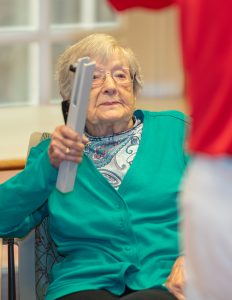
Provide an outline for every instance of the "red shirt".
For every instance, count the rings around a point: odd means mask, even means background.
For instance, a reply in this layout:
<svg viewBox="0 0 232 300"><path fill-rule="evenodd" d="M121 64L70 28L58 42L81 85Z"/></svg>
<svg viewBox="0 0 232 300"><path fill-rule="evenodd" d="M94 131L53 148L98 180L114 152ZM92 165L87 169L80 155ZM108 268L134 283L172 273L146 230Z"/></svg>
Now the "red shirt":
<svg viewBox="0 0 232 300"><path fill-rule="evenodd" d="M221 1L215 0L107 0L118 10L123 10L134 7L140 7L154 9L158 9L173 4L179 5L181 17L180 22L180 27L182 38L182 51L187 83L187 90L192 119L192 127L189 138L189 147L192 152L216 155L232 154L232 27L231 23L232 17L232 0L225 0Z"/></svg>

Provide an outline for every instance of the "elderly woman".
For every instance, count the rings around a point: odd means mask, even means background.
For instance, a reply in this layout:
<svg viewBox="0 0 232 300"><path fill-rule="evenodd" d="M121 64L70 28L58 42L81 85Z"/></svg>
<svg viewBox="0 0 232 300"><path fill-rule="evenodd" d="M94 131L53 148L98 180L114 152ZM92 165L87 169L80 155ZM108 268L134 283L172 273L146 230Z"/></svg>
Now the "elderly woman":
<svg viewBox="0 0 232 300"><path fill-rule="evenodd" d="M97 300L126 299L136 300L157 299L183 299L182 285L184 280L182 270L183 260L179 252L177 196L182 175L186 165L186 156L183 149L186 122L182 113L173 111L154 112L135 110L136 96L142 84L139 66L132 51L122 46L111 36L103 34L94 34L85 38L65 51L59 60L57 70L60 90L65 106L69 103L74 75L68 68L81 57L89 56L96 64L89 101L85 132L83 137L65 125L57 126L51 137L31 150L26 168L19 174L0 186L0 208L1 212L0 235L9 236L23 236L32 228L39 224L45 216L49 215L49 231L59 253L64 258L53 266L46 300L60 299L67 300L93 299ZM69 160L79 164L74 190L64 195L55 188L58 167L63 160Z"/></svg>

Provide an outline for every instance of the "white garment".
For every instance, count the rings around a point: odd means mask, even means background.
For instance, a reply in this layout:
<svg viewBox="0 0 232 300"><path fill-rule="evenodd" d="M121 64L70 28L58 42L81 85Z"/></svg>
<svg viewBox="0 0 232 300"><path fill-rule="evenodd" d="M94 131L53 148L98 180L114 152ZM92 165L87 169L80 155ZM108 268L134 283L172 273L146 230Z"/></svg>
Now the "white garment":
<svg viewBox="0 0 232 300"><path fill-rule="evenodd" d="M232 299L232 158L226 157L215 158L199 155L190 163L184 181L182 196L182 211L184 220L182 226L184 251L186 252L186 271L187 281L186 292L187 300L228 300Z"/></svg>

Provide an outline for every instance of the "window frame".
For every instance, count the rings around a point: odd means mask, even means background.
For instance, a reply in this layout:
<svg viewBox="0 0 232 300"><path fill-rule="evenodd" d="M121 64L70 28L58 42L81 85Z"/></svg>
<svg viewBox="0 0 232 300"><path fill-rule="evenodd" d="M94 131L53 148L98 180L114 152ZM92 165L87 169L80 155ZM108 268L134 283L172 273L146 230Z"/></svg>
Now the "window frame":
<svg viewBox="0 0 232 300"><path fill-rule="evenodd" d="M52 20L51 15L51 1L47 0L30 0L30 13L31 24L27 26L22 26L0 27L0 46L21 45L26 45L31 46L29 49L30 70L29 87L29 102L21 103L0 103L0 107L10 106L31 105L39 105L50 104L52 101L52 55L51 51L54 44L57 43L67 42L71 44L79 39L85 33L97 31L110 31L118 29L120 25L120 17L116 14L115 21L109 22L96 22L95 18L96 14L96 10L95 10L98 0L80 0L82 5L81 18L80 22L75 24L51 24Z"/></svg>

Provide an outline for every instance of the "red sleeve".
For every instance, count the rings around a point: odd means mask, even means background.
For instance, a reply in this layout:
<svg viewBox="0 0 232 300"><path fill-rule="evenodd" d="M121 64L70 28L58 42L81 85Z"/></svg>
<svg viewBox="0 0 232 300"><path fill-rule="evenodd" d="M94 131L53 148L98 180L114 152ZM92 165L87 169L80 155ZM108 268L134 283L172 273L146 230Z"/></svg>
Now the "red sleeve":
<svg viewBox="0 0 232 300"><path fill-rule="evenodd" d="M174 3L176 1L174 0L108 0L109 4L116 9L116 10L121 11L132 8L139 8L158 9L168 6Z"/></svg>

